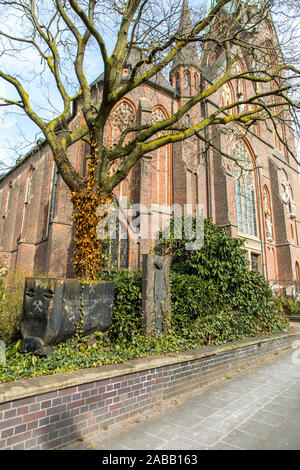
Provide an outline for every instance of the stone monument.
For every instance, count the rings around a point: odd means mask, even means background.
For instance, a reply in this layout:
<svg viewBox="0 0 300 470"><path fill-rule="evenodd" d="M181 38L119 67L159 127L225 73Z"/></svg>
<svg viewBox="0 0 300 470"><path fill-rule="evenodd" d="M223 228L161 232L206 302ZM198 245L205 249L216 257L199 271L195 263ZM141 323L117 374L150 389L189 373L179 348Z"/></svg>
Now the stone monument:
<svg viewBox="0 0 300 470"><path fill-rule="evenodd" d="M6 362L5 348L5 344L1 339L0 342L0 366L5 364Z"/></svg>
<svg viewBox="0 0 300 470"><path fill-rule="evenodd" d="M170 256L163 256L153 255L149 255L143 255L143 269L142 292L143 302L144 330L145 334L149 334L155 332L155 331L162 334L164 329L170 322Z"/></svg>
<svg viewBox="0 0 300 470"><path fill-rule="evenodd" d="M89 335L96 331L106 331L111 324L113 312L114 288L114 282L86 282L73 279L48 279L26 278L21 325L21 332L23 337L21 352L32 352L42 355L48 355L53 349L54 345L71 337L80 329L85 335Z"/></svg>

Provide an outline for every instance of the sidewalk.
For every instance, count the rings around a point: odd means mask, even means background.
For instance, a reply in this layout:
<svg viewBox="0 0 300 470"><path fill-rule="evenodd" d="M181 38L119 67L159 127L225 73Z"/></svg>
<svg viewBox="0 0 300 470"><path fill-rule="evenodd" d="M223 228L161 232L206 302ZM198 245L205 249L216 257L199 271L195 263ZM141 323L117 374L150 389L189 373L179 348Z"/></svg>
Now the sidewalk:
<svg viewBox="0 0 300 470"><path fill-rule="evenodd" d="M227 376L217 382L195 392L169 401L150 410L83 440L65 446L62 450L185 450L225 449L232 450L244 449L253 450L267 449L300 450L300 349L283 352L267 361L246 369L231 376Z"/></svg>

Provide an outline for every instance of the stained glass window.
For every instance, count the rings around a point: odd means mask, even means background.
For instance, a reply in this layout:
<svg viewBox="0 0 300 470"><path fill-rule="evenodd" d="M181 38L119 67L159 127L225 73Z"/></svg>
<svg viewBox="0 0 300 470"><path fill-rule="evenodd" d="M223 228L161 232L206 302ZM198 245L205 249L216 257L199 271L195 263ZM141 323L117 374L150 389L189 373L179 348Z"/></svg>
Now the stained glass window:
<svg viewBox="0 0 300 470"><path fill-rule="evenodd" d="M234 195L236 219L238 230L240 233L256 237L258 236L257 219L256 189L255 186L255 174L252 161L249 153L243 141L239 139L234 146L232 154L235 161L233 165L234 187Z"/></svg>

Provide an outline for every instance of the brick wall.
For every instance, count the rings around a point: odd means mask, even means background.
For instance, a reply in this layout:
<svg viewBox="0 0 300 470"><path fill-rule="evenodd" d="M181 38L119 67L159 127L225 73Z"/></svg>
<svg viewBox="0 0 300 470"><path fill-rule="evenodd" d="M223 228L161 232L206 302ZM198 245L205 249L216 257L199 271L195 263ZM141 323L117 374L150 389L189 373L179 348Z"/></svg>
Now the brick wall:
<svg viewBox="0 0 300 470"><path fill-rule="evenodd" d="M63 445L127 418L140 411L171 397L197 388L223 375L228 371L256 362L282 349L290 347L300 334L294 333L286 333L266 338L254 339L222 346L216 346L173 355L141 359L118 365L100 367L91 371L84 384L86 371L43 377L12 383L0 385L0 450L19 449L56 449ZM29 381L35 382L35 389L28 390ZM20 397L21 382L25 383L23 397ZM48 391L41 394L46 382ZM69 378L64 385L64 376ZM70 377L73 382L72 386L65 386L70 384ZM49 388L49 380L53 389ZM11 398L18 395L18 399Z"/></svg>

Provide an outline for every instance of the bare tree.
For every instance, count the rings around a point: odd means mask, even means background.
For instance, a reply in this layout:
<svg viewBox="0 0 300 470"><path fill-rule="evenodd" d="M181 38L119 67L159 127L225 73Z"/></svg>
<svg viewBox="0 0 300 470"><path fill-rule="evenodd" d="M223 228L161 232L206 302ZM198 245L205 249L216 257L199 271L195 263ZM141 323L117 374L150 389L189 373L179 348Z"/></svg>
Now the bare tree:
<svg viewBox="0 0 300 470"><path fill-rule="evenodd" d="M182 9L187 8L187 2L176 0L108 0L104 2L96 0L0 0L0 14L9 12L20 25L21 33L17 35L12 26L2 25L0 32L1 56L0 63L0 77L13 86L17 94L15 99L0 97L0 106L17 108L26 114L38 127L51 148L59 172L72 194L76 229L75 240L75 267L79 277L94 278L102 243L96 236L96 227L99 221L96 208L110 198L113 190L128 174L141 157L163 146L196 137L208 146L215 146L206 131L212 125L234 130L237 125L245 131L263 121L271 123L279 139L293 158L298 159L291 139L285 138L281 131L283 123L292 133L296 130L299 105L294 98L299 84L298 51L289 49L296 34L291 25L297 20L299 2L293 1L293 16L286 0L210 0L208 8L197 8L192 22L182 19ZM201 48L202 86L191 96L186 99L170 117L138 126L133 121L127 120L120 124L118 136L110 144L106 138L106 129L113 110L130 92L168 70L173 61L182 54L191 53L195 47ZM241 88L234 100L225 100L222 104L203 114L192 124L185 118L195 106L199 106L229 87L233 80L252 84L252 94L244 96ZM77 172L68 156L68 147L82 139L89 144L88 172L85 179ZM100 99L96 100L89 80L86 62L91 47L99 64L99 72L103 71L101 82ZM41 68L33 73L11 71L6 64L11 56L26 60L29 52L39 58ZM38 107L31 98L29 90L34 80L51 105L51 110ZM280 47L278 40L269 45L264 30L276 36L272 20L272 10L284 31L284 48ZM76 109L81 109L84 119L81 125L73 127L73 107L76 103ZM122 77L124 65L130 57L135 57L134 64L126 80ZM241 59L246 66L242 68L238 65Z"/></svg>

